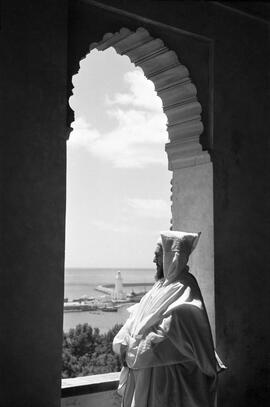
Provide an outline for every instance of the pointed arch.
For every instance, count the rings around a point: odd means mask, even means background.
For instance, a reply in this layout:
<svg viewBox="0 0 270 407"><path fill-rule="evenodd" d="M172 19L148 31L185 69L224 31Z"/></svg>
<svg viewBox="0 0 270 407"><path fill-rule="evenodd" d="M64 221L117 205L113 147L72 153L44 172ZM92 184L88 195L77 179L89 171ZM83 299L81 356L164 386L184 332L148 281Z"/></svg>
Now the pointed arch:
<svg viewBox="0 0 270 407"><path fill-rule="evenodd" d="M142 69L147 79L151 80L159 97L161 98L164 112L168 120L167 128L169 137L169 141L165 146L168 156L170 170L202 164L210 161L210 157L207 151L203 151L199 140L200 136L203 131L203 124L201 118L201 113L202 109L197 97L197 89L190 77L188 69L179 61L177 54L173 51L167 48L162 40L157 38L153 38L145 28L139 27L135 32L127 28L122 28L118 33L106 33L101 41L90 44L90 52L94 49L104 51L110 47L114 48L118 54L128 56L131 62Z"/></svg>
<svg viewBox="0 0 270 407"><path fill-rule="evenodd" d="M202 235L199 246L189 263L194 274L198 279L204 296L214 337L215 337L214 277L214 236L213 213L213 167L208 151L203 150L199 140L203 130L203 125L201 117L202 108L197 96L197 89L191 78L187 67L180 62L176 53L168 48L161 39L152 37L145 28L139 27L135 32L125 27L114 33L106 33L101 41L90 44L90 52L95 49L104 51L112 46L118 54L128 56L131 62L142 69L147 79L153 82L157 94L162 100L163 110L167 117L167 127L169 140L165 147L168 157L168 167L173 173L171 184L172 217L171 222L173 230L186 230L201 231Z"/></svg>

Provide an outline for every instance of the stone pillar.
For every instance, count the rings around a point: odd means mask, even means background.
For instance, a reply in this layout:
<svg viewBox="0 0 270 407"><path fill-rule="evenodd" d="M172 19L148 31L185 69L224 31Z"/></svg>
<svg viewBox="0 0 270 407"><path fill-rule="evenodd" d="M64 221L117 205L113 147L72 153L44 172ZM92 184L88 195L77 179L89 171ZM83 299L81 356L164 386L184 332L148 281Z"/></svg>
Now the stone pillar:
<svg viewBox="0 0 270 407"><path fill-rule="evenodd" d="M191 257L189 263L191 272L197 279L203 294L213 334L213 338L215 338L214 285L214 248L213 225L213 169L209 154L205 151L203 151L198 141L189 141L184 138L177 141L172 141L166 145L166 150L168 154L169 164L169 169L173 171L172 184L172 225L174 230L179 230L195 232L202 232L199 243Z"/></svg>
<svg viewBox="0 0 270 407"><path fill-rule="evenodd" d="M26 2L17 1L5 2L1 24L1 111L2 141L1 184L3 196L1 203L1 237L0 315L1 324L0 335L0 407L59 407L61 393L62 331L64 279L65 207L66 169L66 80L67 4L65 0L53 1L30 0Z"/></svg>

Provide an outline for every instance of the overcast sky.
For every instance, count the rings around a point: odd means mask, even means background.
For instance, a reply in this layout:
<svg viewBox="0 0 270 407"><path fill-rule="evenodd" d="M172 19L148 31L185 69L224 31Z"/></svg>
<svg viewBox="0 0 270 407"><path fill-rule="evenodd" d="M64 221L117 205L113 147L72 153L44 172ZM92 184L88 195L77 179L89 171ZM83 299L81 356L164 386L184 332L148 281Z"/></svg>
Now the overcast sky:
<svg viewBox="0 0 270 407"><path fill-rule="evenodd" d="M75 112L75 120L68 144L67 191L66 246L66 267L153 267L152 259L156 241L159 235L159 231L169 229L171 213L170 208L170 184L171 174L167 169L167 157L163 147L168 138L166 127L166 117L163 112L161 101L155 93L153 83L145 78L141 69L134 66L126 56L119 56L112 48L105 51L93 51L81 62L79 73L73 77L74 91L69 103Z"/></svg>

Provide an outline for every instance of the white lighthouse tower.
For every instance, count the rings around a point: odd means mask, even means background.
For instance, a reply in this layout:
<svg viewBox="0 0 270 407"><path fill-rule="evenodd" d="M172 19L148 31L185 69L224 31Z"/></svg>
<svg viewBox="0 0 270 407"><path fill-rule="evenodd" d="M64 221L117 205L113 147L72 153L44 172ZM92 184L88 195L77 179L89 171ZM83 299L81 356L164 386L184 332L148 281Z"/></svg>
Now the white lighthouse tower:
<svg viewBox="0 0 270 407"><path fill-rule="evenodd" d="M126 299L126 295L123 288L123 282L122 278L121 273L120 271L117 271L115 281L115 288L113 294L113 299L116 300L124 300Z"/></svg>

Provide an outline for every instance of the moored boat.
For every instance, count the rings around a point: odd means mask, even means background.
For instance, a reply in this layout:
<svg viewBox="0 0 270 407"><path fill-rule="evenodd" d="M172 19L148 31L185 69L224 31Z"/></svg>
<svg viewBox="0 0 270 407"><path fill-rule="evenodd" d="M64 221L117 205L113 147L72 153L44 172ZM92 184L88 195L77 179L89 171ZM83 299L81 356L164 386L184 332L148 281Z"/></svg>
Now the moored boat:
<svg viewBox="0 0 270 407"><path fill-rule="evenodd" d="M99 310L106 312L117 312L118 310L118 308L114 306L106 306L102 307L99 307Z"/></svg>

